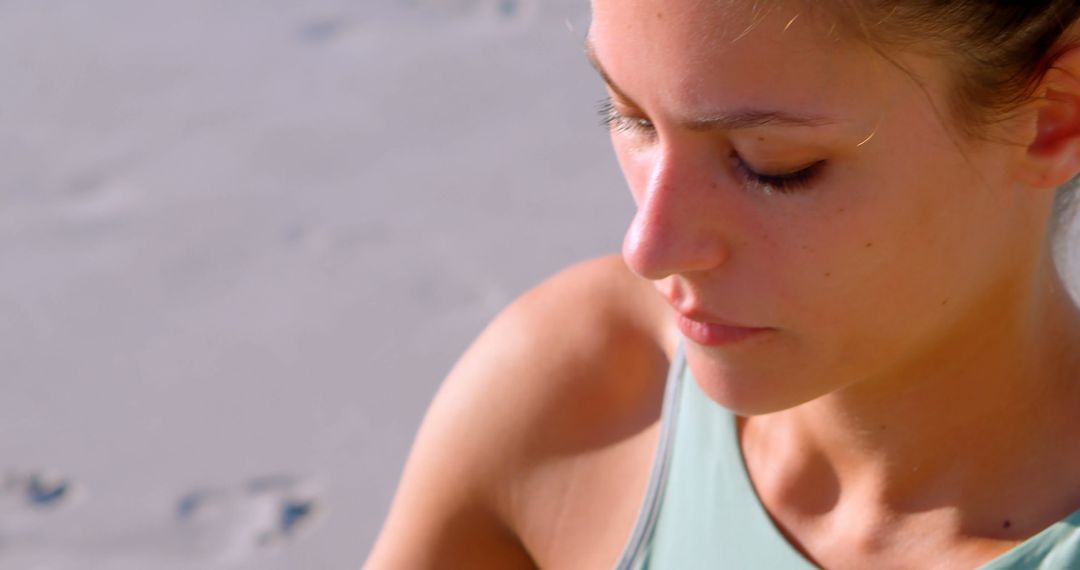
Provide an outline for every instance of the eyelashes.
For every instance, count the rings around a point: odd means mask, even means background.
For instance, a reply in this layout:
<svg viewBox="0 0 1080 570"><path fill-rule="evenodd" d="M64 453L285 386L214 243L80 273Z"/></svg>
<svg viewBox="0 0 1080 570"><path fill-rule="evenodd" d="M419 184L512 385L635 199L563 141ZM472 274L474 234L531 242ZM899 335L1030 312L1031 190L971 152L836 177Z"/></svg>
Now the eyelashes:
<svg viewBox="0 0 1080 570"><path fill-rule="evenodd" d="M826 161L820 160L806 167L791 172L778 174L766 174L753 171L738 155L733 152L731 158L734 169L746 182L750 186L765 194L771 194L775 193L786 194L794 193L807 188L815 181Z"/></svg>
<svg viewBox="0 0 1080 570"><path fill-rule="evenodd" d="M640 135L655 136L655 129L650 120L638 117L631 117L623 114L617 110L611 98L606 98L598 103L597 110L601 120L601 125L612 132L625 133Z"/></svg>
<svg viewBox="0 0 1080 570"><path fill-rule="evenodd" d="M822 159L800 169L783 173L762 173L751 168L736 152L732 151L730 157L733 170L747 188L766 194L791 194L808 188L817 180L825 164ZM616 107L611 98L606 98L598 103L597 108L601 124L606 129L614 133L628 134L650 140L656 137L655 127L649 119L624 115Z"/></svg>

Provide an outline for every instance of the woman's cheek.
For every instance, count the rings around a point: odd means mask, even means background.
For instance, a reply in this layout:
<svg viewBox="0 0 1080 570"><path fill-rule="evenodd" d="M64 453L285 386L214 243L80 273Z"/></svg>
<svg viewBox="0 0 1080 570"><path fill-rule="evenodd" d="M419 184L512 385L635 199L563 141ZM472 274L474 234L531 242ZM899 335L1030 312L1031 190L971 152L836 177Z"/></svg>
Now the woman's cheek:
<svg viewBox="0 0 1080 570"><path fill-rule="evenodd" d="M648 159L648 155L632 148L628 145L619 141L618 138L613 138L613 144L619 164L632 195L636 206L641 204L648 182L651 171L651 163Z"/></svg>

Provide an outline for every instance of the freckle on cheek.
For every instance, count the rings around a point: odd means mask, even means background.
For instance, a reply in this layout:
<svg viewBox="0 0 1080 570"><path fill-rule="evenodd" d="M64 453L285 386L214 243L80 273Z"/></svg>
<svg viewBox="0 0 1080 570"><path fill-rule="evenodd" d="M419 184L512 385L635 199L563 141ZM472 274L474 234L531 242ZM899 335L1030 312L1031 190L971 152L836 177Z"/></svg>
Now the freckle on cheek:
<svg viewBox="0 0 1080 570"><path fill-rule="evenodd" d="M865 245L865 247L869 248L873 246L873 243L871 242L867 242Z"/></svg>

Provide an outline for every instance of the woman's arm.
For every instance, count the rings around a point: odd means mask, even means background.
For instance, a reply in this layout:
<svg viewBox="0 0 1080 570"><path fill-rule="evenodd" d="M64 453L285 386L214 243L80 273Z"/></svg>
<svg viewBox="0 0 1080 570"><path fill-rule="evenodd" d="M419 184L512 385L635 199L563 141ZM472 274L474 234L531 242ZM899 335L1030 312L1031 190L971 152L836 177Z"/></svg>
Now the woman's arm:
<svg viewBox="0 0 1080 570"><path fill-rule="evenodd" d="M654 377L662 378L666 357L656 338L661 309L649 285L632 276L617 257L576 265L526 294L495 319L461 358L436 395L416 439L389 516L366 567L370 570L413 568L530 568L545 560L546 552L532 552L530 547L571 548L556 528L566 511L559 502L581 503L581 498L566 496L566 477L558 474L569 450L604 447L647 424L650 409L659 405L648 400L660 392ZM598 480L603 480L603 466L594 462ZM619 525L605 520L608 529ZM586 471L579 462L574 471Z"/></svg>
<svg viewBox="0 0 1080 570"><path fill-rule="evenodd" d="M531 568L535 566L520 541L506 523L502 495L513 468L510 463L518 453L512 449L516 398L500 393L508 388L501 375L498 356L513 351L514 338L522 334L528 310L520 301L501 314L469 348L440 387L418 432L388 517L366 566L368 570L438 568Z"/></svg>

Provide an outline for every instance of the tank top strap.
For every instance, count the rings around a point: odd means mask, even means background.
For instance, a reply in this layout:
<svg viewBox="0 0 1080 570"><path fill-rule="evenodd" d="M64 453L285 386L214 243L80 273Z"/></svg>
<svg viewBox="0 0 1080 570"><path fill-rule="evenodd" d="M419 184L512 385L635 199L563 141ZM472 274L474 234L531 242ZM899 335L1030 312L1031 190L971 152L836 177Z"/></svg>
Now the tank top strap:
<svg viewBox="0 0 1080 570"><path fill-rule="evenodd" d="M686 364L683 343L679 342L676 354L669 367L663 399L661 415L661 428L647 490L634 528L626 546L616 566L616 570L639 570L644 566L649 544L660 509L660 505L666 485L681 400L681 392Z"/></svg>
<svg viewBox="0 0 1080 570"><path fill-rule="evenodd" d="M681 375L683 387L669 474L648 554L646 568L666 569L767 568L776 570L811 569L816 567L799 553L781 534L758 499L742 458L735 414L715 402L702 392L688 367L684 365Z"/></svg>
<svg viewBox="0 0 1080 570"><path fill-rule="evenodd" d="M682 343L670 367L665 391L660 438L647 491L633 533L617 565L617 570L747 568L804 569L813 567L779 535L764 509L758 502L742 462L734 414L712 401L700 390L687 365L684 348Z"/></svg>

